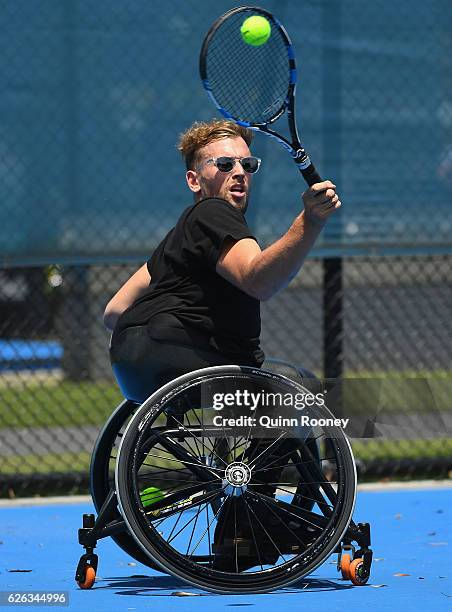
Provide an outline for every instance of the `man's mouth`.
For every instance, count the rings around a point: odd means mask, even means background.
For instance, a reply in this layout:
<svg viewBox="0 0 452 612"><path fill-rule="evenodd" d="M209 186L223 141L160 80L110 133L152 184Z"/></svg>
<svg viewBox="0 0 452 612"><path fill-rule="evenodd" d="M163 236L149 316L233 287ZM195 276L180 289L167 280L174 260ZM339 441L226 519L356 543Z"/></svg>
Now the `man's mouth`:
<svg viewBox="0 0 452 612"><path fill-rule="evenodd" d="M240 184L236 184L236 185L231 186L230 191L233 196L235 196L239 198L246 196L246 190L245 186Z"/></svg>

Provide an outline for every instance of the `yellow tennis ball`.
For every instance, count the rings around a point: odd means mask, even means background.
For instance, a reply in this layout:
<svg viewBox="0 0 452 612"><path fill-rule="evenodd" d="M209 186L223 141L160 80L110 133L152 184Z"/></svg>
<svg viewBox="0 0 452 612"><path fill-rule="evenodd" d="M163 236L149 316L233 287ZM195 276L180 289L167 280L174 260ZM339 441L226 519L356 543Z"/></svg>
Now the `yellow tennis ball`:
<svg viewBox="0 0 452 612"><path fill-rule="evenodd" d="M160 488L156 487L149 487L145 489L140 493L141 500L143 507L147 507L159 501L165 497L164 493L162 492Z"/></svg>
<svg viewBox="0 0 452 612"><path fill-rule="evenodd" d="M243 23L240 30L243 41L252 46L261 46L267 42L271 34L271 26L268 20L264 17L256 15L247 18Z"/></svg>

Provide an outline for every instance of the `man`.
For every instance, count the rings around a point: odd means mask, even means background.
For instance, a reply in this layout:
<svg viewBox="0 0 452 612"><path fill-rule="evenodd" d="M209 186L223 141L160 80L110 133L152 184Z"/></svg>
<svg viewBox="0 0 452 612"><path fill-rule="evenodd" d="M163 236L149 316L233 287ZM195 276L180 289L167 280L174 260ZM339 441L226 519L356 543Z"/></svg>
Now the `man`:
<svg viewBox="0 0 452 612"><path fill-rule="evenodd" d="M333 183L326 181L315 185L303 193L304 209L281 238L262 251L243 217L249 202L252 177L261 162L250 153L252 132L229 121L222 120L195 124L180 137L179 148L186 162L186 181L194 196L194 204L185 210L174 227L156 249L150 260L129 279L107 305L104 317L105 325L113 331L110 351L112 366L125 397L142 403L158 387L179 375L207 366L229 364L261 366L265 359L259 343L260 327L260 301L268 299L287 285L299 270L328 218L341 205ZM232 570L231 561L238 546L242 551L236 565L240 571L265 563L274 564L280 554L268 540L268 533L273 532L283 550L291 551L292 537L308 542L312 535L306 532L306 525L293 523L289 533L280 533L280 520L264 508L254 510L256 521L253 535L241 506L235 507L235 498L229 498L218 515L212 547L215 569ZM294 442L288 440L274 446L274 455L267 460L274 466L261 477L261 493L274 497L275 485ZM253 439L244 456L257 456L269 444L266 439ZM258 559L253 543L256 537L270 548ZM264 367L299 379L298 370L293 375L265 361ZM315 438L310 452L318 458ZM231 519L232 511L241 527L237 527Z"/></svg>
<svg viewBox="0 0 452 612"><path fill-rule="evenodd" d="M259 344L260 324L260 301L268 299L287 285L299 270L328 218L341 204L331 180L316 184L303 193L304 210L298 215L286 233L262 251L243 217L249 202L252 177L261 162L250 153L252 132L230 121L216 120L208 123L196 123L180 137L179 147L186 164L186 181L194 196L194 204L185 210L175 226L156 249L151 259L126 282L108 304L104 316L105 325L113 332L110 351L113 369L126 397L141 402L162 384L186 372L211 365L231 364L261 366L265 358Z"/></svg>

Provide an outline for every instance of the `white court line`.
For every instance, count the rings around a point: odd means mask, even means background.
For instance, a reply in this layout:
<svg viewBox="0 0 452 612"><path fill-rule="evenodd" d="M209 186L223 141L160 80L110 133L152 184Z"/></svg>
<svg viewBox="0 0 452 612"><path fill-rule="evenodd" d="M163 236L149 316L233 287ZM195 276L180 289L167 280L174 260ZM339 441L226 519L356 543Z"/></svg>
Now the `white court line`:
<svg viewBox="0 0 452 612"><path fill-rule="evenodd" d="M55 505L70 505L93 502L90 495L77 495L75 496L64 496L42 497L21 498L9 499L0 499L0 507L13 507L32 506Z"/></svg>
<svg viewBox="0 0 452 612"><path fill-rule="evenodd" d="M365 483L358 485L358 492L376 492L387 491L420 490L452 488L452 479L446 479L444 480L430 480L402 482L395 481L389 482ZM30 498L0 499L0 507L20 507L50 505L71 505L85 503L92 503L91 496L87 495L80 495L76 496L35 497Z"/></svg>
<svg viewBox="0 0 452 612"><path fill-rule="evenodd" d="M358 491L369 492L373 492L404 490L426 490L431 489L452 488L452 479L446 479L442 480L431 480L399 482L398 481L367 483L365 483L358 485Z"/></svg>

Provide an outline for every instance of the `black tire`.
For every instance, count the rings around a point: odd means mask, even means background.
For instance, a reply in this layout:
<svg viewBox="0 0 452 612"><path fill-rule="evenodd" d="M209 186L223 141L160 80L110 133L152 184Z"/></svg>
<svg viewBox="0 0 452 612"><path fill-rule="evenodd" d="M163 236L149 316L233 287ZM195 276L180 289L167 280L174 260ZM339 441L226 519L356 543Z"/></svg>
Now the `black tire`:
<svg viewBox="0 0 452 612"><path fill-rule="evenodd" d="M121 431L126 423L138 406L138 405L125 399L116 408L110 416L99 433L95 443L91 457L90 468L90 491L96 511L99 512L111 488L114 487L114 465L120 441Z"/></svg>
<svg viewBox="0 0 452 612"><path fill-rule="evenodd" d="M96 512L99 513L111 490L115 488L114 472L118 450L124 431L128 422L140 405L125 399L112 413L97 437L91 457L90 468L90 490ZM160 566L153 561L142 549L128 532L122 532L111 536L117 545L129 555L139 562L153 569L161 570ZM119 510L114 518L122 519Z"/></svg>
<svg viewBox="0 0 452 612"><path fill-rule="evenodd" d="M112 413L97 437L91 458L90 469L90 490L96 512L99 513L111 489L115 487L114 473L117 453L125 425L140 405L125 399ZM142 549L128 532L113 534L112 538L118 546L137 561L154 569L160 569ZM118 510L117 519L122 518Z"/></svg>
<svg viewBox="0 0 452 612"><path fill-rule="evenodd" d="M312 445L296 438L276 439L257 455L248 452L256 439L236 435L228 460L216 456L216 440L220 435L230 440L225 428L217 434L209 421L213 407L202 404L203 392L221 385L248 385L281 390L291 393L307 392L303 386L284 377L248 367L220 366L196 371L180 377L161 388L144 403L130 421L122 439L116 463L116 489L120 510L131 534L146 555L166 571L198 587L218 593L266 592L292 583L314 570L332 553L342 538L351 520L356 496L356 470L349 442L341 429L327 425L313 429L310 434L320 452L328 447L328 466L334 465L335 482L330 481L322 471L324 457L315 454ZM149 510L141 502L140 492L154 477L156 470L162 474L171 474L165 496ZM174 409L175 404L179 406L178 426L161 432L154 425L158 416ZM310 414L318 418L334 418L325 406L315 406ZM262 480L264 472L274 472L275 465L281 468L278 482ZM237 465L239 478L243 478L244 486L231 486L231 474ZM188 546L177 538L190 525L191 534ZM294 474L297 481L285 483L282 474ZM306 508L300 502L300 494L311 500ZM291 496L291 502L282 500L283 494ZM215 515L212 502L221 508ZM270 485L276 485L272 494ZM210 533L215 522L215 532Z"/></svg>

